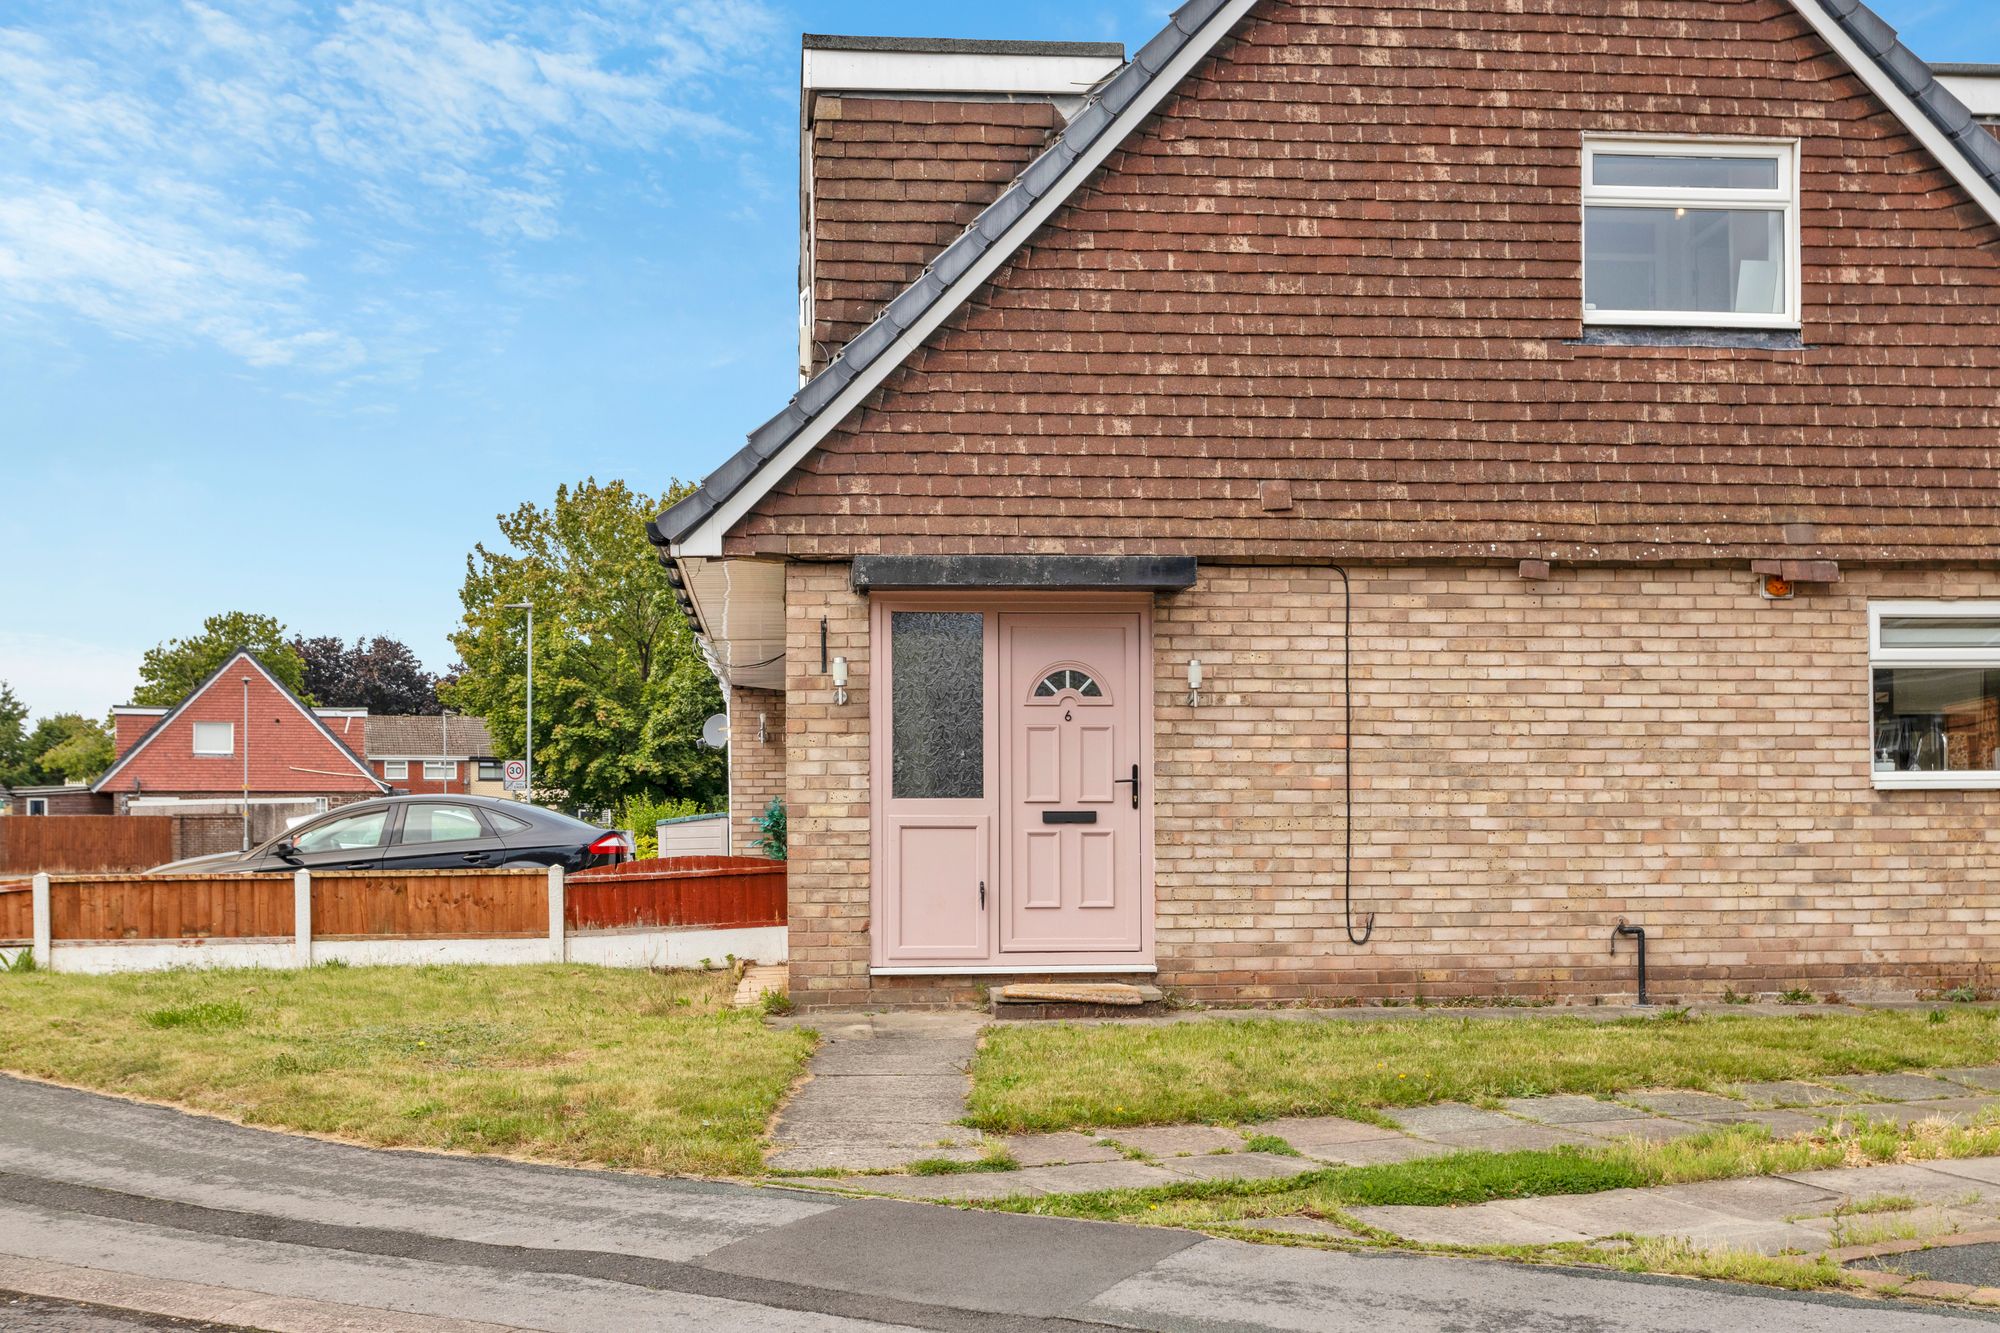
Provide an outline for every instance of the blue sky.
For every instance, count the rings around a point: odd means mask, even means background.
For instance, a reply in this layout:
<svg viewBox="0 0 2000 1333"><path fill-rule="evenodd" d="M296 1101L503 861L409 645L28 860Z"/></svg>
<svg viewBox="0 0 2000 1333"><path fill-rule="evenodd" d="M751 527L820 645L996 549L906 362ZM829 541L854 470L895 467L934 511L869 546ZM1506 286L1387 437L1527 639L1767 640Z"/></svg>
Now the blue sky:
<svg viewBox="0 0 2000 1333"><path fill-rule="evenodd" d="M337 5L271 0L16 0L0 11L0 545L0 673L35 710L99 713L128 694L141 652L219 610L267 611L303 634L392 634L444 669L465 556L502 511L590 473L653 489L712 468L793 389L798 34L807 31L1145 41L1171 6L1163 0L1013 0L1003 5L798 0L347 0ZM1987 0L1876 0L1876 7L1927 58L2000 61L2000 7Z"/></svg>

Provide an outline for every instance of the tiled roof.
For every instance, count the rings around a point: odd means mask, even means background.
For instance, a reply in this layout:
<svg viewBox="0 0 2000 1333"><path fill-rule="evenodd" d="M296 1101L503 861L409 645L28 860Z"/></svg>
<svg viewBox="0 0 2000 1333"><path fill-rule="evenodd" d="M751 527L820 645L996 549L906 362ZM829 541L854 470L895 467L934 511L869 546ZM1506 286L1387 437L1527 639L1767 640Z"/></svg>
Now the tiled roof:
<svg viewBox="0 0 2000 1333"><path fill-rule="evenodd" d="M460 715L440 716L378 716L369 717L366 735L366 747L369 758L448 757L485 758L496 757L485 719Z"/></svg>

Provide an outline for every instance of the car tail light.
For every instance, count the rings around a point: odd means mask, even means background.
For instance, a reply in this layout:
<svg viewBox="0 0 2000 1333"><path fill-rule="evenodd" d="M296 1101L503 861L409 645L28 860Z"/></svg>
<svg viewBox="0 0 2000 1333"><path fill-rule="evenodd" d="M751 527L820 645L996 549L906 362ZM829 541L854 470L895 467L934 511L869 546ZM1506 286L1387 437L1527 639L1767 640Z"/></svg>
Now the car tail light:
<svg viewBox="0 0 2000 1333"><path fill-rule="evenodd" d="M617 856L632 851L631 845L622 834L613 832L605 835L588 845L587 851L592 855Z"/></svg>

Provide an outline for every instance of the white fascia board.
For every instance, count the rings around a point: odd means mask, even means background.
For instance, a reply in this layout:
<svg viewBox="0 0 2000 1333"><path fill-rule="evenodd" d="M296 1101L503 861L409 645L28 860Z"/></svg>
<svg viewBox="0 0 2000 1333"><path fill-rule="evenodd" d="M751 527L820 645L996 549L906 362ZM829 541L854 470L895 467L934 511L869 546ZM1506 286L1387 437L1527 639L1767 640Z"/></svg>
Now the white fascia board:
<svg viewBox="0 0 2000 1333"><path fill-rule="evenodd" d="M1808 23L1947 172L1960 184L1995 222L2000 224L2000 194L1972 165L1920 107L1896 83L1880 63L1862 48L1817 0L1789 0L1794 10Z"/></svg>
<svg viewBox="0 0 2000 1333"><path fill-rule="evenodd" d="M999 242L989 247L956 283L882 355L876 359L745 485L737 490L684 539L669 548L674 557L722 557L724 536L895 370L996 273L1122 143L1244 17L1256 0L1231 0L1206 29L1204 40L1189 42L1121 113L1111 131L1099 135L1088 151L1071 164L1058 185L1029 208Z"/></svg>
<svg viewBox="0 0 2000 1333"><path fill-rule="evenodd" d="M1938 82L1956 96L1974 115L1984 117L2000 117L2000 74L1988 75L1938 75Z"/></svg>
<svg viewBox="0 0 2000 1333"><path fill-rule="evenodd" d="M803 52L802 89L807 93L915 92L1065 95L1083 94L1120 68L1123 62L1114 56L967 53L807 49Z"/></svg>

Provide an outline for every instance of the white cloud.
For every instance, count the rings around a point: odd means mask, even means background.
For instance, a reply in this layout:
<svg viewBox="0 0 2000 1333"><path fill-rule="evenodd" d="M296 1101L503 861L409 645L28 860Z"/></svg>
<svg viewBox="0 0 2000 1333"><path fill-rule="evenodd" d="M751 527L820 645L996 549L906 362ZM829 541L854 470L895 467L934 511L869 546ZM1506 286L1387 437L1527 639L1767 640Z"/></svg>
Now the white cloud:
<svg viewBox="0 0 2000 1333"><path fill-rule="evenodd" d="M773 40L777 25L759 0L601 0L571 6L508 0L355 0L330 8L296 6L287 0L192 0L136 18L65 4L32 30L0 27L0 325L14 325L25 308L77 315L126 338L207 342L256 367L286 365L337 374L408 350L422 340L383 336L382 297L355 301L344 290L390 262L403 240L439 242L474 231L505 267L509 249L559 235L573 175L594 170L598 153L658 153L740 137L714 109L713 84ZM388 311L387 324L406 329L408 311Z"/></svg>

